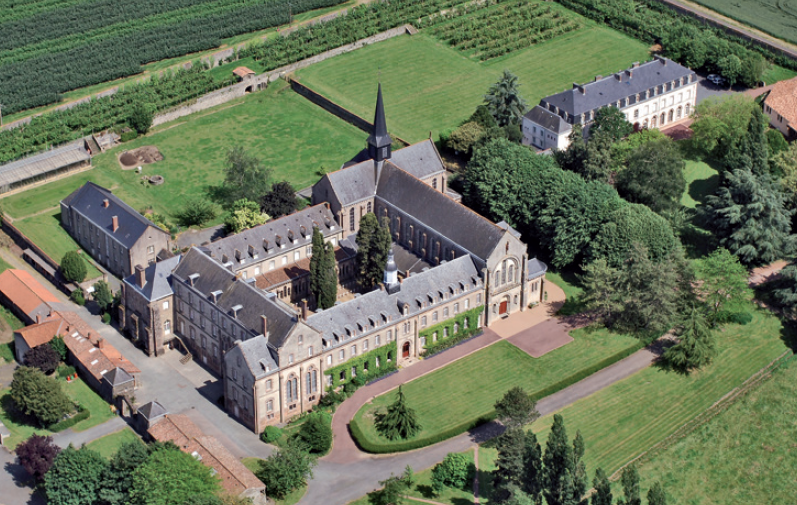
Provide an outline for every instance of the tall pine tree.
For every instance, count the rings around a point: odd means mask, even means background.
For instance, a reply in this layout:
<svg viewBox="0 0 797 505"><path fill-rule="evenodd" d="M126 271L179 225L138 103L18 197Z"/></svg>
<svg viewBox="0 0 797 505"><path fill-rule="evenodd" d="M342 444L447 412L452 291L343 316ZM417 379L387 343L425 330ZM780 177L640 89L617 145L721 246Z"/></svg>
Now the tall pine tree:
<svg viewBox="0 0 797 505"><path fill-rule="evenodd" d="M620 502L624 505L641 505L640 489L639 482L639 475L637 469L633 464L624 468L621 475L621 483L623 488L624 500Z"/></svg>
<svg viewBox="0 0 797 505"><path fill-rule="evenodd" d="M388 254L391 246L391 237L388 218L384 217L380 223L374 213L366 213L360 221L360 227L357 233L356 242L358 247L357 258L357 280L361 289L370 290L380 282L383 276Z"/></svg>
<svg viewBox="0 0 797 505"><path fill-rule="evenodd" d="M680 339L679 343L666 350L663 357L673 368L684 372L702 367L710 364L716 354L715 337L709 328L704 316L698 309L692 309L683 325L679 335Z"/></svg>
<svg viewBox="0 0 797 505"><path fill-rule="evenodd" d="M666 505L666 495L664 491L663 487L660 481L656 481L650 489L647 495L648 505Z"/></svg>
<svg viewBox="0 0 797 505"><path fill-rule="evenodd" d="M384 436L390 440L405 439L413 437L421 431L422 427L417 418L415 411L407 405L406 398L400 385L397 395L396 401L387 407L387 412L379 417L376 423L377 430Z"/></svg>
<svg viewBox="0 0 797 505"><path fill-rule="evenodd" d="M311 290L316 300L320 300L323 283L322 267L325 251L323 235L318 227L314 227L312 238L312 254L310 262L310 278Z"/></svg>
<svg viewBox="0 0 797 505"><path fill-rule="evenodd" d="M611 490L611 485L607 476L601 467L596 470L595 477L593 481L593 487L595 491L591 499L591 505L612 505L612 500L613 498Z"/></svg>
<svg viewBox="0 0 797 505"><path fill-rule="evenodd" d="M522 477L523 489L525 493L529 496L534 504L542 503L542 485L543 473L542 450L536 436L532 431L527 431L525 438L524 465L524 473Z"/></svg>
<svg viewBox="0 0 797 505"><path fill-rule="evenodd" d="M574 459L573 450L569 442L562 415L556 414L554 418L554 422L546 444L546 448L543 458L544 467L543 474L543 494L548 505L567 505L572 497L572 475ZM565 485L565 477L568 476L571 496L567 496Z"/></svg>
<svg viewBox="0 0 797 505"><path fill-rule="evenodd" d="M523 485L525 470L526 437L522 427L515 426L508 429L496 439L496 446L498 450L498 457L495 462L496 468L493 472L495 493L500 501L507 499L512 493L512 489L519 488Z"/></svg>
<svg viewBox="0 0 797 505"><path fill-rule="evenodd" d="M325 309L332 307L335 303L337 299L337 274L335 254L334 248L331 243L326 243L324 247L323 260L321 268L321 285L320 296L318 300L318 304L320 308Z"/></svg>

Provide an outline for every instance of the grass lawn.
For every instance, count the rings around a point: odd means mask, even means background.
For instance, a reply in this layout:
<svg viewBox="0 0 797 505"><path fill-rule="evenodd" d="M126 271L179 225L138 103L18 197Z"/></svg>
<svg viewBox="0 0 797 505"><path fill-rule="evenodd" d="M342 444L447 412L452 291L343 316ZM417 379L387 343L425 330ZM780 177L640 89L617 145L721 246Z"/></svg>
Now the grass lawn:
<svg viewBox="0 0 797 505"><path fill-rule="evenodd" d="M58 261L64 251L74 248L74 243L59 226L56 218L58 202L63 198L89 180L108 188L137 210L149 207L171 220L174 213L180 210L187 199L193 197L206 197L209 188L222 184L226 152L231 147L241 145L273 169L274 181L287 180L300 189L316 182L318 167L337 168L365 146L365 134L289 90L286 83L279 81L268 89L156 128L150 134L95 157L93 161L95 168L3 199L3 210L17 220L13 223ZM165 183L156 187L144 186L135 171L122 171L117 161L119 153L145 145L156 145L164 156L164 160L144 168L144 175L159 174L165 176ZM39 212L46 212L37 216L30 216Z"/></svg>
<svg viewBox="0 0 797 505"><path fill-rule="evenodd" d="M638 344L637 339L627 336L577 330L572 333L575 341L536 359L506 341L499 342L447 366L404 385L403 390L411 407L415 409L423 429L416 437L429 437L467 421L474 420L491 413L494 403L511 387L520 386L530 393L535 393L564 379L569 376L606 358ZM390 446L389 441L378 434L373 423L375 411L382 409L395 400L396 394L392 392L378 397L371 403L365 405L355 416L369 441Z"/></svg>
<svg viewBox="0 0 797 505"><path fill-rule="evenodd" d="M793 436L797 414L797 363L793 359L774 373L772 377L724 412L642 465L640 469L643 488L647 489L653 480L662 480L670 502L686 505L735 505L789 503L794 502L795 480L793 472L786 470L797 468L797 456Z"/></svg>
<svg viewBox="0 0 797 505"><path fill-rule="evenodd" d="M797 76L797 72L792 70L781 67L777 65L772 65L770 69L763 74L762 79L767 85L784 80L787 80Z"/></svg>
<svg viewBox="0 0 797 505"><path fill-rule="evenodd" d="M71 429L77 432L99 425L114 417L109 405L82 380L73 381L69 383L59 379L69 397L76 402L89 409L91 413L90 417L76 424ZM52 435L49 430L39 428L11 414L12 402L10 395L10 388L0 390L0 420L11 431L11 436L7 438L4 444L7 448L12 449L35 433L42 435Z"/></svg>
<svg viewBox="0 0 797 505"><path fill-rule="evenodd" d="M586 453L585 457L590 477L599 466L609 473L616 471L619 467L673 433L678 428L702 412L787 350L780 321L768 311L757 310L752 322L745 326L729 325L717 332L719 354L714 363L704 370L686 376L655 367L651 367L561 410L570 438L580 429L586 441ZM531 425L544 446L553 418L549 414ZM703 480L702 474L694 474L695 480ZM732 452L720 457L734 458ZM683 475L683 468L678 467L677 472Z"/></svg>
<svg viewBox="0 0 797 505"><path fill-rule="evenodd" d="M704 203L706 196L714 194L719 185L720 180L718 171L704 161L685 160L684 176L687 184L687 188L681 200L681 204L689 208L696 208L698 204Z"/></svg>
<svg viewBox="0 0 797 505"><path fill-rule="evenodd" d="M139 437L128 427L121 430L102 437L87 444L88 448L98 452L104 457L109 459L114 455L121 445L134 441L138 441L139 443L143 443Z"/></svg>
<svg viewBox="0 0 797 505"><path fill-rule="evenodd" d="M521 92L529 104L535 104L544 96L571 87L572 82L586 82L598 75L607 75L628 67L635 61L649 59L648 48L640 42L568 12L568 14L579 18L582 28L529 48L481 64L423 32L417 35L398 37L333 58L298 71L297 78L317 91L365 118L372 118L377 82L381 79L384 94L388 127L391 132L413 143L429 137L430 130L435 139L440 131L456 126L470 115L481 102L490 85L496 81L505 68L519 76ZM556 10L562 7L551 3Z"/></svg>

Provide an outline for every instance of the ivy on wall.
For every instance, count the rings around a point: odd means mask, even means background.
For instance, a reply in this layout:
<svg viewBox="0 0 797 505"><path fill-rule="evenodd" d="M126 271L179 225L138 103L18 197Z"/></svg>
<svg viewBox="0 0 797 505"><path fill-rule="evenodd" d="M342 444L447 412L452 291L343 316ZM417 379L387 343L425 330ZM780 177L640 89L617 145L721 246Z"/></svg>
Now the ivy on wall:
<svg viewBox="0 0 797 505"><path fill-rule="evenodd" d="M397 357L397 341L394 340L382 346L350 359L343 363L325 370L324 374L332 377L332 381L333 387L344 385L353 379L351 372L354 367L357 377L362 377L367 380L394 370ZM344 372L345 376L345 380L340 380L340 372ZM392 354L388 363L388 353ZM379 362L379 367L376 366L377 358ZM367 372L365 369L367 363Z"/></svg>
<svg viewBox="0 0 797 505"><path fill-rule="evenodd" d="M419 336L427 338L424 347L424 355L429 355L451 346L469 337L478 331L478 324L480 315L484 311L484 307L480 306L460 313L454 317L419 332ZM433 343L433 334L437 332L437 341ZM454 325L457 325L457 332L454 331ZM465 325L465 319L467 319L467 325ZM448 336L444 337L446 333L446 328Z"/></svg>

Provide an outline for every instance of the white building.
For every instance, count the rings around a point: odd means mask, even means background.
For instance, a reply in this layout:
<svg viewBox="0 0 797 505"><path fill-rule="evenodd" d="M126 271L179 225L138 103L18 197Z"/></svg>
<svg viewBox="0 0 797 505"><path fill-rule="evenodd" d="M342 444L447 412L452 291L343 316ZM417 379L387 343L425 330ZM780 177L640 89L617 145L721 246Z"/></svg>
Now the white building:
<svg viewBox="0 0 797 505"><path fill-rule="evenodd" d="M792 79L776 83L766 95L763 104L763 110L769 117L771 126L778 129L789 141L794 140L797 136L797 77Z"/></svg>
<svg viewBox="0 0 797 505"><path fill-rule="evenodd" d="M594 81L583 85L574 83L573 88L544 98L523 117L523 143L541 149L566 148L573 125L581 125L588 128L598 110L604 107L613 106L621 110L636 129L657 128L688 117L696 104L697 76L689 69L666 58L657 56L652 60L642 64L636 63L629 69L607 77L597 76Z"/></svg>

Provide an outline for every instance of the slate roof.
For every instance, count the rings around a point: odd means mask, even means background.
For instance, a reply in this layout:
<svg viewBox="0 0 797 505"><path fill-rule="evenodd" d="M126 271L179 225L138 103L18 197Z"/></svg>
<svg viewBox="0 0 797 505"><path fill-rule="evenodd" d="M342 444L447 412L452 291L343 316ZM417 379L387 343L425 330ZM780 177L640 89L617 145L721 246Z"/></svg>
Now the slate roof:
<svg viewBox="0 0 797 505"><path fill-rule="evenodd" d="M506 231L489 220L461 204L452 200L422 181L389 162L385 162L377 191L379 197L410 215L429 228L434 230L465 249L480 259L486 260Z"/></svg>
<svg viewBox="0 0 797 505"><path fill-rule="evenodd" d="M423 179L432 175L445 172L445 167L432 139L428 139L421 142L408 146L393 153L390 161L395 165L418 178Z"/></svg>
<svg viewBox="0 0 797 505"><path fill-rule="evenodd" d="M22 312L35 321L37 314L46 317L50 311L49 304L59 302L57 298L28 272L24 270L8 269L0 274L0 292Z"/></svg>
<svg viewBox="0 0 797 505"><path fill-rule="evenodd" d="M387 130L383 100L382 96L381 83L379 83L378 88L377 100L372 133L368 137L367 142L371 145L377 147L390 146L392 141Z"/></svg>
<svg viewBox="0 0 797 505"><path fill-rule="evenodd" d="M657 57L638 66L580 86L546 97L541 101L541 105L547 103L555 106L571 115L578 116L584 113L616 102L624 98L641 93L660 85L694 74L691 70L667 58Z"/></svg>
<svg viewBox="0 0 797 505"><path fill-rule="evenodd" d="M143 405L137 409L137 413L141 415L148 420L152 420L158 417L168 414L168 412L163 405L156 401L152 401Z"/></svg>
<svg viewBox="0 0 797 505"><path fill-rule="evenodd" d="M782 117L793 127L797 127L797 77L788 80L777 82L769 92L764 101L764 103L768 105Z"/></svg>
<svg viewBox="0 0 797 505"><path fill-rule="evenodd" d="M134 381L134 377L124 370L124 369L117 367L103 374L102 377L113 386L124 384L129 382Z"/></svg>
<svg viewBox="0 0 797 505"><path fill-rule="evenodd" d="M261 336L256 337L245 341L240 341L236 344L245 362L252 373L256 381L275 372L279 369L277 362L268 345L265 337Z"/></svg>
<svg viewBox="0 0 797 505"><path fill-rule="evenodd" d="M237 320L250 330L253 336L261 333L261 315L266 315L270 342L277 347L281 346L282 342L294 326L298 317L273 296L264 293L251 284L242 280L216 260L195 247L188 251L173 273L177 281L185 284L190 275L199 274L194 283L194 288L203 293L208 301L213 291L223 291L217 298L216 305L228 314L232 313L231 309L239 304L242 308L238 311Z"/></svg>
<svg viewBox="0 0 797 505"><path fill-rule="evenodd" d="M129 248L135 244L147 231L150 226L160 233L167 233L159 228L112 193L111 191L89 181L62 200L62 203L75 210L97 226L103 229L121 243L124 247ZM119 228L116 232L112 231L112 216L117 216ZM105 198L110 202L107 208L102 205Z"/></svg>
<svg viewBox="0 0 797 505"><path fill-rule="evenodd" d="M145 297L147 301L153 301L173 294L171 286L171 273L176 267L181 259L181 255L177 255L162 261L157 262L148 266L145 270L145 284L143 288L139 287L137 281L135 273L123 280L129 289L135 290Z"/></svg>
<svg viewBox="0 0 797 505"><path fill-rule="evenodd" d="M477 289L481 284L476 267L470 256L463 256L449 262L444 262L435 267L404 279L398 292L390 294L381 289L373 291L314 314L307 319L308 325L322 332L326 348L341 344L353 336L357 336L396 321L404 317L401 309L405 304L409 306L409 315L413 315L422 310L428 310L428 305L442 302L441 291L446 292L453 286L461 291L464 282L466 293ZM420 307L418 301L422 301L426 307Z"/></svg>
<svg viewBox="0 0 797 505"><path fill-rule="evenodd" d="M528 260L527 267L527 276L528 280L532 280L537 278L543 275L547 272L547 265L543 262L536 258L532 258Z"/></svg>
<svg viewBox="0 0 797 505"><path fill-rule="evenodd" d="M248 266L254 262L261 262L265 259L282 255L288 250L305 245L312 245L313 226L318 226L324 236L327 237L341 231L332 213L325 204L319 204L230 236L215 241L205 246L210 255L223 264L228 261L233 263L233 270L237 271ZM278 239L283 244L284 248L277 246ZM297 244L290 243L291 235ZM236 250L240 257L239 261L236 256Z"/></svg>
<svg viewBox="0 0 797 505"><path fill-rule="evenodd" d="M563 118L558 115L539 105L537 105L524 115L525 118L547 130L560 134L566 133L572 130L572 126L566 122Z"/></svg>

